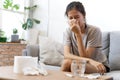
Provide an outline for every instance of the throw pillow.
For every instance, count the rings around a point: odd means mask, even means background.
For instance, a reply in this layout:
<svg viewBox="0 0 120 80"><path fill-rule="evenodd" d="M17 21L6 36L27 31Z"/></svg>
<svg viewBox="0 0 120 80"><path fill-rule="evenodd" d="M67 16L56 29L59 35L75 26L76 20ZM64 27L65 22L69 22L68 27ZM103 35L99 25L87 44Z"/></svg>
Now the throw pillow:
<svg viewBox="0 0 120 80"><path fill-rule="evenodd" d="M46 37L39 36L39 42L40 50L39 48L40 52L40 55L39 53L40 57L40 61L41 61L46 64L56 66L60 66L62 62L64 57L63 54L63 44L62 44L58 42L53 40L53 39Z"/></svg>
<svg viewBox="0 0 120 80"><path fill-rule="evenodd" d="M119 48L120 40L120 31L113 31L115 32L111 32L110 35L110 48L109 59L109 63L112 71L113 70L119 70L120 68L120 62L119 64L120 60L120 46Z"/></svg>

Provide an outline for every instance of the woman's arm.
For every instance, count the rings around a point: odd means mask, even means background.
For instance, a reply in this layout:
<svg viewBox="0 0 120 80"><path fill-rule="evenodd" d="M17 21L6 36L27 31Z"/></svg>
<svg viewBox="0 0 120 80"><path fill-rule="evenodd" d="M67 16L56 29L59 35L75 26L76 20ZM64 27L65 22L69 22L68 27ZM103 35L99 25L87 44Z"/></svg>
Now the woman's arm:
<svg viewBox="0 0 120 80"><path fill-rule="evenodd" d="M85 49L85 46L83 45L82 34L84 37L85 32L85 28L81 29L81 26L80 28L79 24L77 20L71 20L69 23L71 31L73 31L75 34L75 36L77 40L78 49L80 57L82 57L91 58L92 54L93 54L96 48L92 47L89 47ZM85 26L84 24L83 26Z"/></svg>
<svg viewBox="0 0 120 80"><path fill-rule="evenodd" d="M68 46L64 46L64 58L67 59L74 59L79 60L83 59L87 61L88 63L89 59L87 58L81 57L74 55L71 53L70 52L70 47Z"/></svg>
<svg viewBox="0 0 120 80"><path fill-rule="evenodd" d="M78 50L81 58L82 57L91 58L91 57L94 52L96 48L92 47L87 47L85 50L85 46L83 44L81 33L80 31L79 34L75 34L77 40Z"/></svg>

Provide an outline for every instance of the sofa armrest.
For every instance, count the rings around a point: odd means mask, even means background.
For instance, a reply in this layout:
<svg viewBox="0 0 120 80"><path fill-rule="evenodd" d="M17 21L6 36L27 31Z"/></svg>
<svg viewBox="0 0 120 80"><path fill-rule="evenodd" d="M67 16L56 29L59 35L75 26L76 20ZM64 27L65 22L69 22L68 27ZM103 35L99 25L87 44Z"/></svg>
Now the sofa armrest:
<svg viewBox="0 0 120 80"><path fill-rule="evenodd" d="M37 45L28 45L27 44L26 49L23 50L22 53L23 56L30 56L35 57L39 57L39 45L35 44Z"/></svg>
<svg viewBox="0 0 120 80"><path fill-rule="evenodd" d="M22 56L27 56L27 49L23 49L22 52Z"/></svg>

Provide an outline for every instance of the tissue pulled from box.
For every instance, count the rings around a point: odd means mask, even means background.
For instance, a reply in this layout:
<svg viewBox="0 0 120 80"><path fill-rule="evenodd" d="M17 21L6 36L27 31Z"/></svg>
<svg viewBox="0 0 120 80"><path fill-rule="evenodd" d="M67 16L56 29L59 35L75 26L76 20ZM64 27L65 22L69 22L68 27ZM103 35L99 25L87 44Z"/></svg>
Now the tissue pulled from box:
<svg viewBox="0 0 120 80"><path fill-rule="evenodd" d="M37 69L30 67L25 67L23 70L24 75L39 75L39 71Z"/></svg>
<svg viewBox="0 0 120 80"><path fill-rule="evenodd" d="M37 75L41 74L44 75L44 76L48 74L46 70L43 66L45 64L40 64L39 67L25 67L23 70L24 75Z"/></svg>

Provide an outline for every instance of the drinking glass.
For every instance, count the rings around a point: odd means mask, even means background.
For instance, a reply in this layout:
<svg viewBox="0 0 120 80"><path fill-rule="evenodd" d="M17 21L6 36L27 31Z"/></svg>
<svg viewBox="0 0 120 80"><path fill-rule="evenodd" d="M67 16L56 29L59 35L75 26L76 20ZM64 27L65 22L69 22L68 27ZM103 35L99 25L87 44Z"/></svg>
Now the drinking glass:
<svg viewBox="0 0 120 80"><path fill-rule="evenodd" d="M84 60L73 60L71 66L71 70L74 76L76 76L83 77L84 75L84 74L86 67L86 61Z"/></svg>

